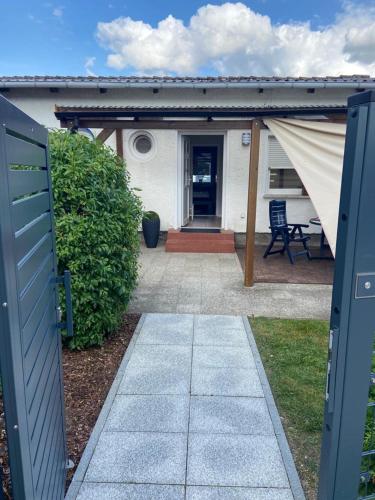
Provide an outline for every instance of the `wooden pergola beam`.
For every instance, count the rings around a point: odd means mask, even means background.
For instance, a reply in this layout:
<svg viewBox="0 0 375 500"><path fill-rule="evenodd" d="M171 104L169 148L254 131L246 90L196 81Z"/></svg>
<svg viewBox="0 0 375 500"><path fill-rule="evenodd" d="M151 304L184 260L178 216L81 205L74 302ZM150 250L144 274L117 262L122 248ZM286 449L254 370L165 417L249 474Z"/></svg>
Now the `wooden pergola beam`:
<svg viewBox="0 0 375 500"><path fill-rule="evenodd" d="M99 134L97 135L96 139L103 143L111 136L114 131L114 128L103 128Z"/></svg>
<svg viewBox="0 0 375 500"><path fill-rule="evenodd" d="M255 244L255 228L256 218L257 196L258 175L259 163L260 137L260 131L262 127L262 123L261 120L253 120L252 127L249 166L248 191L247 218L246 238L245 261L245 276L244 283L245 287L251 287L254 283L254 266Z"/></svg>
<svg viewBox="0 0 375 500"><path fill-rule="evenodd" d="M122 158L124 158L123 143L123 131L120 129L116 129L116 147L117 155Z"/></svg>
<svg viewBox="0 0 375 500"><path fill-rule="evenodd" d="M166 129L189 130L224 130L228 129L247 130L252 127L250 120L223 120L219 121L191 120L137 120L89 119L80 118L79 122L80 127L98 129L108 129L112 131L120 129ZM62 128L72 128L73 122L66 120L61 120L60 124Z"/></svg>

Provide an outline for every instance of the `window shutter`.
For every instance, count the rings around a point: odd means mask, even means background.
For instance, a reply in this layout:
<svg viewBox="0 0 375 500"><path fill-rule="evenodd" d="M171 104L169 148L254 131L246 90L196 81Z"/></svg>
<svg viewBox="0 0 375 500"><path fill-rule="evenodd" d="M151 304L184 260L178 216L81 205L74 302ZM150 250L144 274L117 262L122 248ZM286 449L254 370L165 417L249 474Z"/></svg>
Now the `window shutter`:
<svg viewBox="0 0 375 500"><path fill-rule="evenodd" d="M287 155L280 144L274 136L268 136L268 169L292 169L294 168Z"/></svg>

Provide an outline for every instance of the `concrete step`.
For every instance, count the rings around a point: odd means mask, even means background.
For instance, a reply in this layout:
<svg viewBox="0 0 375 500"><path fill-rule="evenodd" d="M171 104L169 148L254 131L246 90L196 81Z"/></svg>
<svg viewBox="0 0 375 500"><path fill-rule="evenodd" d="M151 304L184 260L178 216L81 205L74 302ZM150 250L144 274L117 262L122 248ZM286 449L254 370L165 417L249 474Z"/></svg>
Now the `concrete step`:
<svg viewBox="0 0 375 500"><path fill-rule="evenodd" d="M234 231L222 230L218 233L202 232L182 232L179 230L170 229L168 232L166 244L166 252L213 253L235 253L234 238Z"/></svg>

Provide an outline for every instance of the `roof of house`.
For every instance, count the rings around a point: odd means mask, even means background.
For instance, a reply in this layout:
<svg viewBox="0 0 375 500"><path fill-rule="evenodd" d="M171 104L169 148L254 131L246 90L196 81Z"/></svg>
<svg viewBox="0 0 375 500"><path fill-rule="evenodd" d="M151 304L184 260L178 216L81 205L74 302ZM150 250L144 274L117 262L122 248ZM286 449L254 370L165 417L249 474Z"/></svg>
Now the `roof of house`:
<svg viewBox="0 0 375 500"><path fill-rule="evenodd" d="M99 77L87 76L0 76L0 88L27 87L61 87L70 88L79 87L83 88L92 87L100 88L143 87L167 87L220 88L224 87L245 88L297 87L328 88L375 88L375 78L368 75L342 75L340 76L310 77L284 77L272 76L268 77L256 76L223 76L211 77L133 76L107 76Z"/></svg>
<svg viewBox="0 0 375 500"><path fill-rule="evenodd" d="M55 114L58 119L65 120L69 120L73 118L86 118L105 117L109 118L132 117L184 117L188 116L203 117L241 117L275 115L280 116L294 114L326 114L345 113L347 109L346 105L338 104L316 104L312 105L260 105L256 106L236 105L212 105L208 106L196 105L165 105L121 106L75 106L55 105Z"/></svg>

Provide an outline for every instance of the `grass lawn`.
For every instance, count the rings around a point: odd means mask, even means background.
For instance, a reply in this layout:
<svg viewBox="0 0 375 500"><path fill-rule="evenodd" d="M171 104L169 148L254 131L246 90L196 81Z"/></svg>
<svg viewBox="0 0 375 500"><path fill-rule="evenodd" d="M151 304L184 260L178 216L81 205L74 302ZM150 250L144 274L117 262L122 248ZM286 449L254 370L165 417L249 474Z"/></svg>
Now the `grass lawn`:
<svg viewBox="0 0 375 500"><path fill-rule="evenodd" d="M283 424L295 461L307 499L315 499L318 475L325 381L328 341L328 322L316 320L292 320L261 318L251 318L250 322Z"/></svg>

